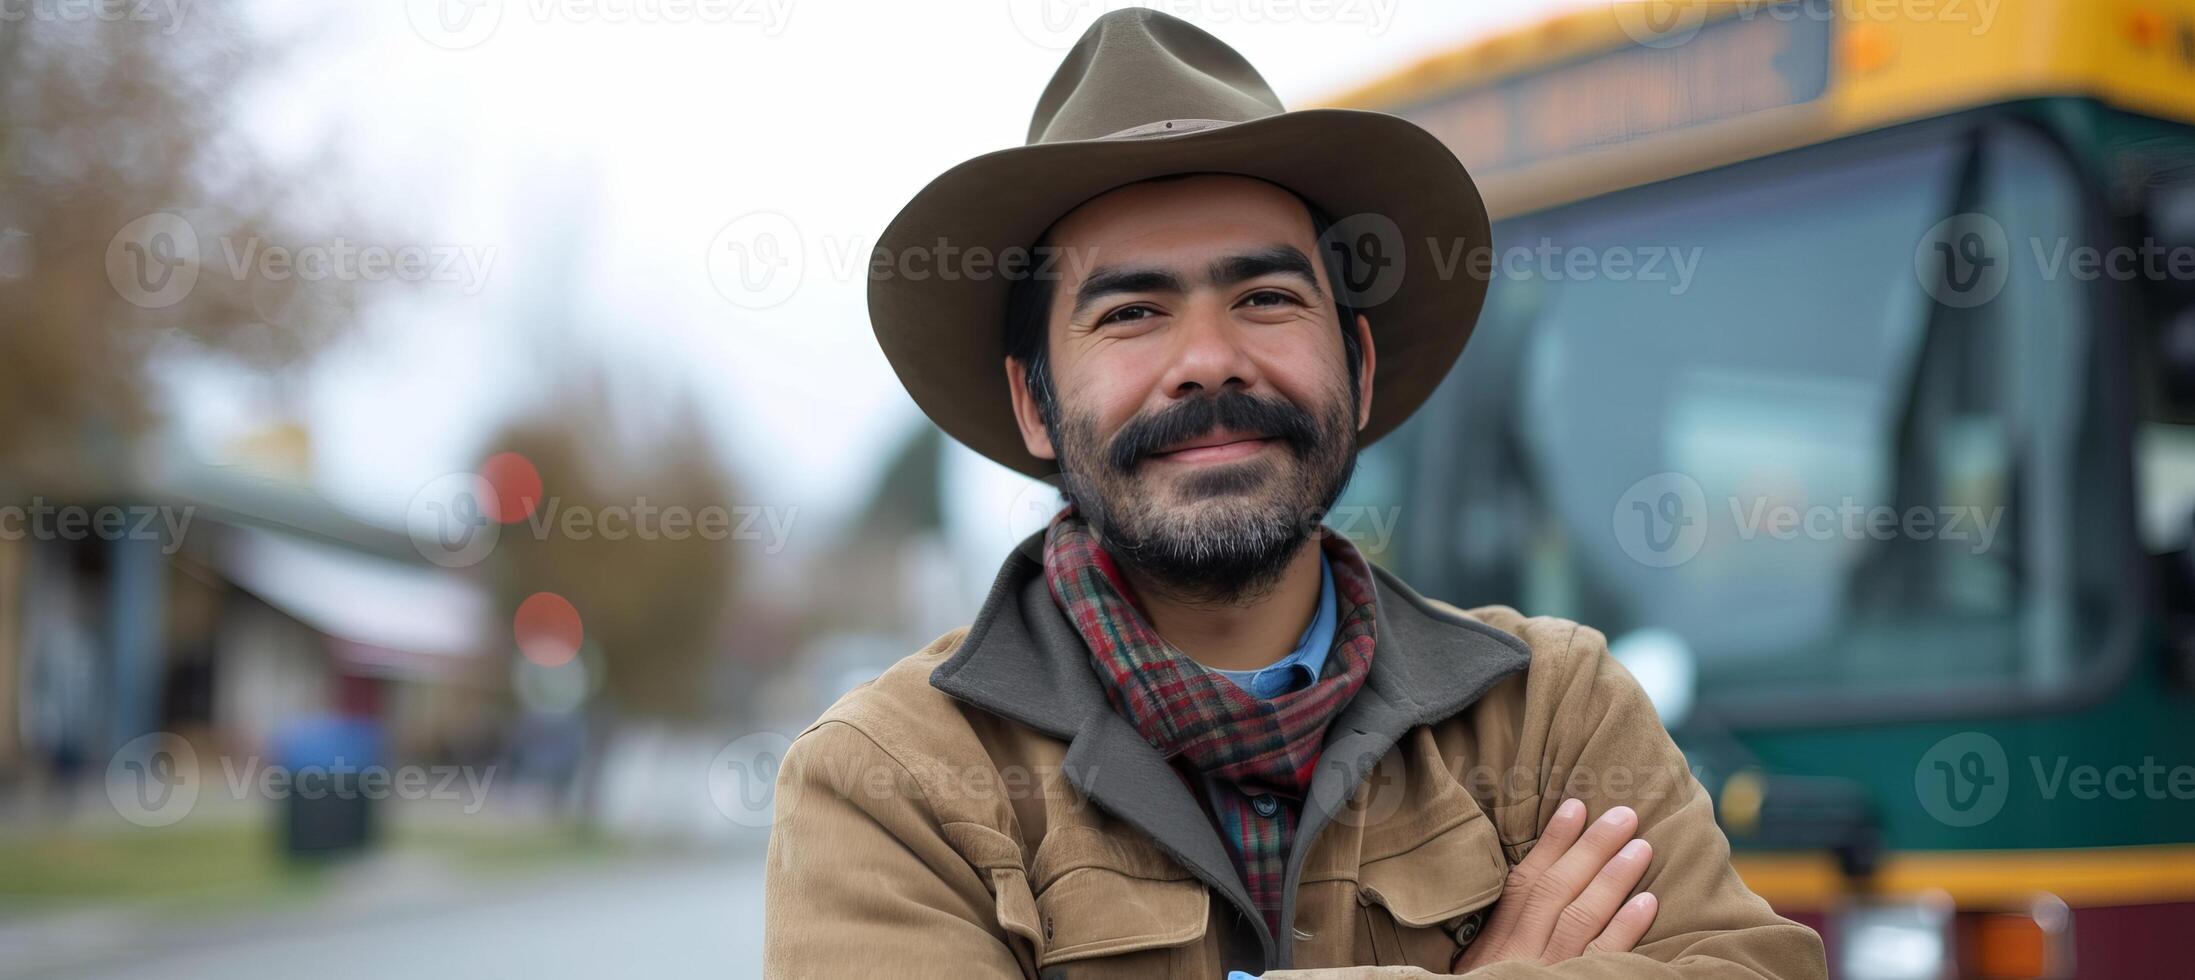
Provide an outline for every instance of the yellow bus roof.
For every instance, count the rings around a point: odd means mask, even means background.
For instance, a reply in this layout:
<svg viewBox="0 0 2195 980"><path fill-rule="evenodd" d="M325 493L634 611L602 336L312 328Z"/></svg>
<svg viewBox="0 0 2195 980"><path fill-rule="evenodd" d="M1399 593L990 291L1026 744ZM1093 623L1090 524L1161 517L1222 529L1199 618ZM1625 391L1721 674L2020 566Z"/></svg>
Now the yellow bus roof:
<svg viewBox="0 0 2195 980"><path fill-rule="evenodd" d="M1989 104L2043 96L2082 96L2159 118L2195 122L2195 0L1746 0L1648 0L1587 7L1435 55L1321 104L1395 112L1418 121L1446 141L1471 168L1497 217L1516 214L1902 122Z"/></svg>

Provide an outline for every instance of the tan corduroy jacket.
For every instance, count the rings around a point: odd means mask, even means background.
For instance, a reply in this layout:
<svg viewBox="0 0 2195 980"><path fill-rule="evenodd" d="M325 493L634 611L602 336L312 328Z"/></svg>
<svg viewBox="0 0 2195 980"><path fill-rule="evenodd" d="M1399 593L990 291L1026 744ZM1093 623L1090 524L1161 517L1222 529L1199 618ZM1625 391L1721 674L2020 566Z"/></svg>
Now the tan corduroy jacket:
<svg viewBox="0 0 2195 980"><path fill-rule="evenodd" d="M1585 956L1552 966L1497 964L1476 975L1507 978L1824 977L1824 948L1815 932L1778 916L1737 878L1709 800L1634 681L1591 628L1492 607L1465 612L1425 598L1379 570L1377 645L1368 682L1332 724L1289 859L1283 935L1268 934L1192 787L1109 706L1079 636L1056 609L1042 577L1040 533L1010 555L975 623L946 635L842 699L796 739L780 766L768 860L765 965L769 977L1222 978L1233 968L1274 978L1404 978L1443 974L1501 897L1506 877L1566 796L1582 798L1593 816L1619 804L1633 806L1655 851L1643 885L1660 899L1655 923L1633 954Z"/></svg>

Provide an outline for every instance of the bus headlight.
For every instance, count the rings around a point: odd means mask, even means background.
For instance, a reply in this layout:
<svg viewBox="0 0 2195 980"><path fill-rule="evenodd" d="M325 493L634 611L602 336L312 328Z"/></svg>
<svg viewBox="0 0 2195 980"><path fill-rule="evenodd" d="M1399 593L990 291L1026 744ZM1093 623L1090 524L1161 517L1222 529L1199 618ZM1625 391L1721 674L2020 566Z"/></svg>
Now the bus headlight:
<svg viewBox="0 0 2195 980"><path fill-rule="evenodd" d="M1837 946L1833 959L1838 965L1838 976L1847 980L1945 980L1955 975L1954 908L1948 895L1934 893L1910 900L1858 903L1839 911L1832 926Z"/></svg>

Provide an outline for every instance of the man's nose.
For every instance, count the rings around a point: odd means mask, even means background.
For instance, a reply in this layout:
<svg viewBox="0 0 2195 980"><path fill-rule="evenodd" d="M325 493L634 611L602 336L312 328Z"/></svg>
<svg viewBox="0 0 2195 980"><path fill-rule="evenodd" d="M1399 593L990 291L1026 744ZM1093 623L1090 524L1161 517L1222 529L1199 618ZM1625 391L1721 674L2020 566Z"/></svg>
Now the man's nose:
<svg viewBox="0 0 2195 980"><path fill-rule="evenodd" d="M1248 347L1251 339L1243 329L1230 318L1219 303L1193 303L1176 326L1174 347L1165 386L1172 398L1191 397L1201 392L1216 393L1231 386L1243 390L1255 388L1261 379Z"/></svg>

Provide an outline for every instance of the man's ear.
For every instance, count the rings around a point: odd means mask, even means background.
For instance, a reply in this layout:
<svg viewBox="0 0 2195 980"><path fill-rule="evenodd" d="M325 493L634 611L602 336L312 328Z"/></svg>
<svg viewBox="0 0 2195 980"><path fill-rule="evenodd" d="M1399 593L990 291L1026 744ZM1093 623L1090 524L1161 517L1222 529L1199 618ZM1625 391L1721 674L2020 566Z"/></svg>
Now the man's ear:
<svg viewBox="0 0 2195 980"><path fill-rule="evenodd" d="M1034 396L1027 386L1025 365L1014 356L1009 355L1004 358L1004 367L1009 383L1013 411L1027 451L1037 458L1050 460L1058 458L1050 436Z"/></svg>
<svg viewBox="0 0 2195 980"><path fill-rule="evenodd" d="M1358 383L1359 392L1358 419L1357 427L1360 431L1368 425L1371 415L1376 354L1372 331L1367 317L1360 314L1356 317L1355 326L1361 350Z"/></svg>

